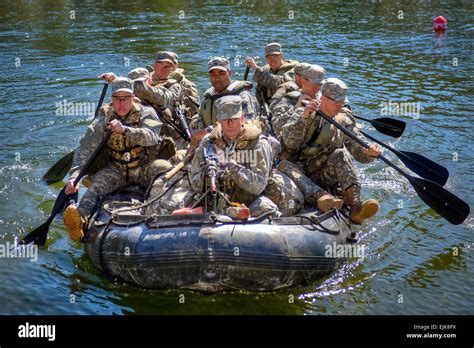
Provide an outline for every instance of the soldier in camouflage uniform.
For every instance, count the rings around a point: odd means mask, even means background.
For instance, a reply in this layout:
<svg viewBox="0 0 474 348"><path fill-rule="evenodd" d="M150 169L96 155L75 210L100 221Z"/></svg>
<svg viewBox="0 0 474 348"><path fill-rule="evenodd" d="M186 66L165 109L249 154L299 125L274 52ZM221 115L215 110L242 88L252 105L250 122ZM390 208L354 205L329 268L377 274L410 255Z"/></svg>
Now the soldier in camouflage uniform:
<svg viewBox="0 0 474 348"><path fill-rule="evenodd" d="M303 100L320 100L320 88L326 72L325 69L317 65L313 65L305 63L298 63L294 69L295 75L295 81L284 82L273 96L270 103L270 108L272 115L272 128L277 139L282 143L282 127L288 120L296 108L301 107ZM282 155L287 155L284 150Z"/></svg>
<svg viewBox="0 0 474 348"><path fill-rule="evenodd" d="M205 92L198 114L194 116L191 126L194 130L203 129L213 125L218 121L215 103L220 97L231 95L236 95L241 96L243 112L246 119L251 120L258 120L260 116L259 107L257 100L251 92L253 86L251 82L245 81L236 81L231 79L232 75L229 62L226 58L218 57L213 57L208 62L208 71L212 87Z"/></svg>
<svg viewBox="0 0 474 348"><path fill-rule="evenodd" d="M205 170L206 166L204 153L211 145L219 159L219 166L223 173L219 177L219 189L227 194L230 201L245 204L250 210L253 217L271 210L278 211L278 207L269 199L261 194L267 186L269 175L272 169L271 146L266 137L261 134L261 128L245 120L242 108L242 98L232 95L219 98L215 103L218 121L218 126L213 129L211 133L203 138L193 159L190 170L190 179L191 185L195 192L203 193L204 183L208 184Z"/></svg>
<svg viewBox="0 0 474 348"><path fill-rule="evenodd" d="M335 78L330 78L325 80L321 88L322 97L320 101L314 100L308 102L305 108L297 108L283 128L282 137L286 147L290 150L298 153L298 159L305 169L305 174L321 187L334 187L339 186L343 195L344 203L349 206L351 211L350 216L354 222L361 223L375 214L379 208L378 203L375 199L370 199L363 202L360 201L360 185L355 168L351 159L351 155L358 161L362 163L372 162L380 154L380 150L375 144L371 144L369 150L363 147L322 118L316 111L321 112L329 116L360 138L364 138L356 128L356 123L349 108L344 107L348 88L344 82Z"/></svg>
<svg viewBox="0 0 474 348"><path fill-rule="evenodd" d="M280 86L285 82L294 81L295 78L294 69L298 62L293 60L283 60L283 55L280 43L270 43L264 47L264 53L268 64L262 67L258 66L252 57L246 57L246 63L248 67L255 70L253 77L253 79L257 84L257 90L256 92L257 98L260 104L269 103L271 98Z"/></svg>
<svg viewBox="0 0 474 348"><path fill-rule="evenodd" d="M156 160L158 153L157 147L160 143L160 132L162 125L153 109L134 102L133 83L129 78L117 78L111 83L112 89L112 103L102 107L97 118L88 128L85 134L81 139L79 148L75 153L69 180L65 190L66 194L77 192L77 187L74 187L74 181L83 166L104 137L108 128L112 133L104 149L108 157L109 162L107 166L98 171L92 178L88 189L77 206L73 203L67 207L63 215L65 224L72 240L79 241L82 237L88 219L101 198L117 189L130 183L148 187L154 177L158 174L170 169L172 165L166 160Z"/></svg>

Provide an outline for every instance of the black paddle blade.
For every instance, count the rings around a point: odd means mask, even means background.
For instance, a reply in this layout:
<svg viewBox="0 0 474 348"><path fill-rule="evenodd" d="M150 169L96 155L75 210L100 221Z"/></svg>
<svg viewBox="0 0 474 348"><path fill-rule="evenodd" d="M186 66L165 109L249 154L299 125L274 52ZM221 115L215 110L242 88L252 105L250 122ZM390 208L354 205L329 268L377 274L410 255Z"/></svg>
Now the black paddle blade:
<svg viewBox="0 0 474 348"><path fill-rule="evenodd" d="M400 151L403 155L398 158L412 171L421 177L425 179L433 181L437 183L442 186L444 186L449 178L449 174L448 170L444 167L433 161L419 154L411 152L405 151Z"/></svg>
<svg viewBox="0 0 474 348"><path fill-rule="evenodd" d="M24 245L33 243L39 246L43 246L45 244L47 235L49 228L50 225L53 219L48 219L47 221L38 227L23 238L19 243Z"/></svg>
<svg viewBox="0 0 474 348"><path fill-rule="evenodd" d="M389 118L383 117L385 118L380 118L374 119L370 122L373 127L381 133L388 135L392 137L397 138L401 137L406 127L406 123L397 119Z"/></svg>
<svg viewBox="0 0 474 348"><path fill-rule="evenodd" d="M451 224L458 225L464 222L464 221L470 213L470 208L468 204L460 199L459 198L436 183L432 181L420 178L409 176L409 180L415 190L423 201Z"/></svg>
<svg viewBox="0 0 474 348"><path fill-rule="evenodd" d="M42 178L48 185L62 180L68 173L72 166L74 151L64 156L51 167L46 174Z"/></svg>

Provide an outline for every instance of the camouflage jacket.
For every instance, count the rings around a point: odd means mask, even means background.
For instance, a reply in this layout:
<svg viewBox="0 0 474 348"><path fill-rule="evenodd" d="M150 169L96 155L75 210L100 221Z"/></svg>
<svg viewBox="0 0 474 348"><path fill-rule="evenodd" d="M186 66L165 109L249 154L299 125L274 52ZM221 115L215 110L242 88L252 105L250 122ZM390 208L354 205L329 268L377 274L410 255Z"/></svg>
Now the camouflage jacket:
<svg viewBox="0 0 474 348"><path fill-rule="evenodd" d="M182 102L186 110L186 117L190 118L197 113L199 108L200 102L200 98L196 87L194 83L187 79L184 74L184 69L179 68L170 74L168 78L175 80L180 84L182 88L183 94Z"/></svg>
<svg viewBox="0 0 474 348"><path fill-rule="evenodd" d="M271 147L266 137L261 134L261 129L253 124L246 123L237 139L235 143L235 152L230 151L230 142L223 136L221 128L219 125L208 135L202 140L197 150L192 162L190 172L190 181L194 191L198 192L202 192L205 175L206 162L204 158L204 149L208 148L210 142L224 151L229 162L222 167L223 173L219 179L221 191L227 192L229 199L233 202L243 203L249 205L263 192L267 185L269 176L272 168L271 155Z"/></svg>
<svg viewBox="0 0 474 348"><path fill-rule="evenodd" d="M120 119L127 127L127 131L124 136L132 146L151 147L157 147L160 143L160 133L162 124L159 120L155 112L152 108L141 105L137 103L133 103L132 110L124 119L116 115L111 103L103 106L100 110L98 116L87 129L85 134L80 140L80 146L74 153L72 169L70 170L71 178L75 178L102 140L106 132L107 123L114 119ZM134 113L139 113L139 123L133 126L127 126L127 119L132 118Z"/></svg>
<svg viewBox="0 0 474 348"><path fill-rule="evenodd" d="M367 155L364 148L351 138L336 128L320 116L316 114L306 119L302 116L304 108L301 107L296 109L282 129L282 139L286 148L294 152L299 154L299 161L307 162L324 154L328 154L338 148L346 147L347 149L358 162L365 163L372 162L375 158ZM356 127L356 122L352 115L350 109L343 107L339 113L333 119L342 125L360 139L365 140Z"/></svg>
<svg viewBox="0 0 474 348"><path fill-rule="evenodd" d="M176 102L183 102L183 90L181 85L175 80L170 79L163 81L155 81L150 85L141 80L134 80L134 93L138 98L151 104L160 109L165 108L173 108Z"/></svg>
<svg viewBox="0 0 474 348"><path fill-rule="evenodd" d="M275 73L270 68L268 64L263 67L258 67L254 73L253 79L257 84L257 96L259 103L263 104L263 100L261 100L261 93L263 93L266 102L268 103L273 95L282 84L289 81L294 81L295 77L294 68L298 63L297 61L289 60L284 60L281 65Z"/></svg>
<svg viewBox="0 0 474 348"><path fill-rule="evenodd" d="M242 107L245 118L249 120L260 119L260 107L256 98L251 92L253 86L252 83L245 81L231 81L230 85L222 93L217 93L213 87L209 88L204 94L203 100L199 109L199 112L193 118L191 124L191 128L195 130L204 128L213 125L217 122L217 117L214 102L219 98L228 95L239 95L242 99Z"/></svg>
<svg viewBox="0 0 474 348"><path fill-rule="evenodd" d="M294 111L294 107L296 104L301 94L300 88L292 80L281 85L279 89L275 93L272 98L269 105L270 111L272 115L272 128L275 134L275 136L281 143L282 131L282 127L288 120Z"/></svg>

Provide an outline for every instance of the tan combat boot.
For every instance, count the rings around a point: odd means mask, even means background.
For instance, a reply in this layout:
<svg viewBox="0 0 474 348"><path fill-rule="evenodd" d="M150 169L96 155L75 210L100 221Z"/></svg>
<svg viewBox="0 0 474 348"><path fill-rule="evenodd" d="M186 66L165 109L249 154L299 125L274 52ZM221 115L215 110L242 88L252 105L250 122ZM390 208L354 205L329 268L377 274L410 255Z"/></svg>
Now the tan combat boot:
<svg viewBox="0 0 474 348"><path fill-rule="evenodd" d="M362 203L360 200L360 186L355 184L347 188L344 194L344 203L350 207L350 218L354 223L362 224L366 219L370 218L376 214L379 208L378 200L372 199L368 199Z"/></svg>
<svg viewBox="0 0 474 348"><path fill-rule="evenodd" d="M85 219L81 215L75 204L70 204L65 210L63 214L64 225L65 225L69 233L70 238L75 242L79 242L84 235L83 228L85 224Z"/></svg>
<svg viewBox="0 0 474 348"><path fill-rule="evenodd" d="M317 201L317 206L322 212L326 212L334 208L340 210L343 206L344 200L335 197L327 193L319 197Z"/></svg>

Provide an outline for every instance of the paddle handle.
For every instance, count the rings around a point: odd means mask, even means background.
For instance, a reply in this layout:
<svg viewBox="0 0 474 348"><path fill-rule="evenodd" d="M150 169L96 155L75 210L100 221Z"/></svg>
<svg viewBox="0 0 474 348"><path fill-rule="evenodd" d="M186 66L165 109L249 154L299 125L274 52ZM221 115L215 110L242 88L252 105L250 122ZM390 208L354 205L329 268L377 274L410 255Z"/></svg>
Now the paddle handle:
<svg viewBox="0 0 474 348"><path fill-rule="evenodd" d="M245 71L243 80L246 81L248 77L249 71L250 68L247 66Z"/></svg>
<svg viewBox="0 0 474 348"><path fill-rule="evenodd" d="M98 114L100 109L103 103L103 101L105 97L108 87L108 83L106 82L103 87L99 100L99 101L96 108L94 116L94 121Z"/></svg>
<svg viewBox="0 0 474 348"><path fill-rule="evenodd" d="M398 156L408 157L399 151L388 145L377 139L366 133L360 129L359 130L363 136L364 135L367 138L384 147L396 154Z"/></svg>

